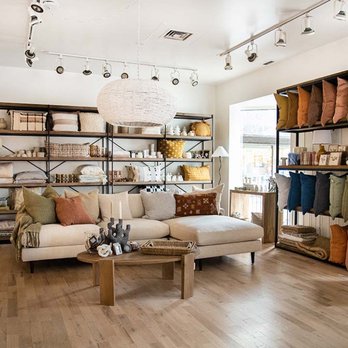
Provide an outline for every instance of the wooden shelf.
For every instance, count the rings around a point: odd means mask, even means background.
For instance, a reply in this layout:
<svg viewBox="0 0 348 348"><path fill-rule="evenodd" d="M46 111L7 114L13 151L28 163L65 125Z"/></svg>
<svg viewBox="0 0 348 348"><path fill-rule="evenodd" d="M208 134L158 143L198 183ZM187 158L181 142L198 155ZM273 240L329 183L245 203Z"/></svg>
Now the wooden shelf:
<svg viewBox="0 0 348 348"><path fill-rule="evenodd" d="M116 186L139 186L156 185L164 185L164 183L163 181L159 182L152 181L150 182L116 182L111 185Z"/></svg>
<svg viewBox="0 0 348 348"><path fill-rule="evenodd" d="M179 139L191 141L211 141L212 139L212 137L206 136L208 137L198 136L182 136L170 135L166 135L165 138L168 139Z"/></svg>
<svg viewBox="0 0 348 348"><path fill-rule="evenodd" d="M167 181L166 184L169 185L189 185L208 184L212 184L212 181Z"/></svg>
<svg viewBox="0 0 348 348"><path fill-rule="evenodd" d="M108 184L104 184L100 182L90 183L72 182L74 183L50 183L49 185L53 186L54 187L76 187L81 186L79 187L96 186L105 186Z"/></svg>
<svg viewBox="0 0 348 348"><path fill-rule="evenodd" d="M116 162L164 162L164 159L162 158L132 158L129 157L125 158L113 158L113 161Z"/></svg>
<svg viewBox="0 0 348 348"><path fill-rule="evenodd" d="M200 159L194 159L178 158L166 158L166 162L212 162L212 159L208 159L204 158Z"/></svg>
<svg viewBox="0 0 348 348"><path fill-rule="evenodd" d="M95 161L99 162L103 161L107 161L107 158L105 157L50 157L50 161L88 161L90 162Z"/></svg>
<svg viewBox="0 0 348 348"><path fill-rule="evenodd" d="M115 133L111 136L114 138L118 138L131 139L133 138L138 139L162 139L165 137L161 134L133 134L119 133Z"/></svg>
<svg viewBox="0 0 348 348"><path fill-rule="evenodd" d="M1 130L0 131L0 135L4 136L9 135L28 136L47 136L49 132L45 131L25 131L13 130L3 129Z"/></svg>
<svg viewBox="0 0 348 348"><path fill-rule="evenodd" d="M69 131L49 131L49 135L55 137L61 137L59 136L66 137L87 137L100 138L107 137L107 133L93 132L83 132L77 131L79 132Z"/></svg>
<svg viewBox="0 0 348 348"><path fill-rule="evenodd" d="M281 165L277 166L278 171L279 170L295 170L314 171L348 171L348 165L329 166L327 165L323 166L319 165L290 165L284 166Z"/></svg>
<svg viewBox="0 0 348 348"><path fill-rule="evenodd" d="M0 157L0 161L7 161L5 162L12 161L42 161L40 162L49 160L48 159L47 157Z"/></svg>

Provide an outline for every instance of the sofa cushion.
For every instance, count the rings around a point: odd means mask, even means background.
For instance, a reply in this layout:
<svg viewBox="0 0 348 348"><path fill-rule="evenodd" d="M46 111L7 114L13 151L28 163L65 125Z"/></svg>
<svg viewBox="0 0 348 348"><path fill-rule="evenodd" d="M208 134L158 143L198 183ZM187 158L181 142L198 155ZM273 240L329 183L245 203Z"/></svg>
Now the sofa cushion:
<svg viewBox="0 0 348 348"><path fill-rule="evenodd" d="M170 236L177 239L184 240L194 240L199 246L239 242L256 240L263 237L263 228L252 223L230 217L218 215L211 215L207 216L190 216L177 218L163 221L170 227Z"/></svg>
<svg viewBox="0 0 348 348"><path fill-rule="evenodd" d="M133 218L141 218L145 213L144 207L142 201L141 195L138 193L134 193L136 194L129 194L128 197L130 211Z"/></svg>
<svg viewBox="0 0 348 348"><path fill-rule="evenodd" d="M221 210L221 201L224 188L224 183L222 183L217 186L212 188L206 189L196 186L192 186L192 192L188 193L190 194L194 194L211 193L216 193L216 207L218 212L222 211Z"/></svg>
<svg viewBox="0 0 348 348"><path fill-rule="evenodd" d="M173 218L175 214L176 202L174 196L172 192L147 192L144 190L140 191L142 200L145 210L145 214L142 218L157 220L163 220Z"/></svg>
<svg viewBox="0 0 348 348"><path fill-rule="evenodd" d="M215 191L214 193L210 193L194 194L186 195L174 194L175 201L176 205L175 215L178 216L207 215L214 215L218 214L216 203L216 197L217 195Z"/></svg>
<svg viewBox="0 0 348 348"><path fill-rule="evenodd" d="M118 219L120 214L120 204L122 208L122 218L126 220L127 219L131 219L132 215L129 206L128 196L128 192L126 191L118 193L110 194L99 194L98 196L99 200L99 204L101 215L103 221L109 221L111 217Z"/></svg>

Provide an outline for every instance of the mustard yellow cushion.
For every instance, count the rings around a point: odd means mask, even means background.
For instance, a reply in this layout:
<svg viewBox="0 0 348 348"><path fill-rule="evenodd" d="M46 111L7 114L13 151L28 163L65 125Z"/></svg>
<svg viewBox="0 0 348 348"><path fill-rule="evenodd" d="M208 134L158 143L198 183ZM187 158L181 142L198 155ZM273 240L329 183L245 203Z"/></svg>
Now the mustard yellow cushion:
<svg viewBox="0 0 348 348"><path fill-rule="evenodd" d="M159 150L163 155L166 158L182 158L184 149L185 141L181 140L161 140L159 143Z"/></svg>
<svg viewBox="0 0 348 348"><path fill-rule="evenodd" d="M206 122L202 121L203 122L196 122L192 123L190 127L195 133L195 135L200 136L211 136L211 129L210 125Z"/></svg>
<svg viewBox="0 0 348 348"><path fill-rule="evenodd" d="M184 180L187 181L209 181L211 180L210 171L210 167L208 166L202 166L200 167L183 165L182 168L183 168Z"/></svg>
<svg viewBox="0 0 348 348"><path fill-rule="evenodd" d="M277 124L277 129L282 129L286 127L288 115L288 97L283 96L278 94L274 94L274 96L276 100L279 111L279 116Z"/></svg>

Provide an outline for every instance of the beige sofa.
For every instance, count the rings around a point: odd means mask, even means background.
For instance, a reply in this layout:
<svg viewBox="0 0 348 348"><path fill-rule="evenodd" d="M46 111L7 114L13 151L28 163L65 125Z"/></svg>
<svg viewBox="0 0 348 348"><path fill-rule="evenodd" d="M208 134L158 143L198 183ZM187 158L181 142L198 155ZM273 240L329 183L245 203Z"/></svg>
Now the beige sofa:
<svg viewBox="0 0 348 348"><path fill-rule="evenodd" d="M244 221L221 215L209 215L180 217L162 221L143 219L142 217L145 213L140 194L129 194L129 204L133 219L124 221L124 224L131 224L130 240L143 240L165 238L171 238L181 240L191 240L196 241L199 249L196 258L200 259L218 256L250 252L254 262L254 253L261 249L262 244L263 230L260 226ZM85 243L86 233L99 233L100 226L91 224L85 225L79 225L63 226L59 224L51 224L40 227L40 248L22 248L21 261L28 262L43 260L75 257L79 253L85 250Z"/></svg>

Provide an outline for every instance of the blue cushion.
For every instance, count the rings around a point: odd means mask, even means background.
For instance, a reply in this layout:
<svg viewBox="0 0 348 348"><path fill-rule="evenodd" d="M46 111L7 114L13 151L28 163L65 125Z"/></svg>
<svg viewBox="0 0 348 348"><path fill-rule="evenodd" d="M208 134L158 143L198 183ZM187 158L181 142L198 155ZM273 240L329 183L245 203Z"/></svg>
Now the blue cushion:
<svg viewBox="0 0 348 348"><path fill-rule="evenodd" d="M316 181L316 176L312 175L307 175L303 173L300 173L301 189L301 205L302 213L304 214L308 212L309 210L313 208L314 204L315 195Z"/></svg>
<svg viewBox="0 0 348 348"><path fill-rule="evenodd" d="M289 211L295 210L295 208L301 205L301 187L300 174L292 172L290 172L290 177L291 179L290 184L290 188L287 207Z"/></svg>
<svg viewBox="0 0 348 348"><path fill-rule="evenodd" d="M330 173L325 174L318 172L317 171L316 178L315 196L314 201L313 208L315 215L316 216L317 216L329 210L329 204L330 182Z"/></svg>

